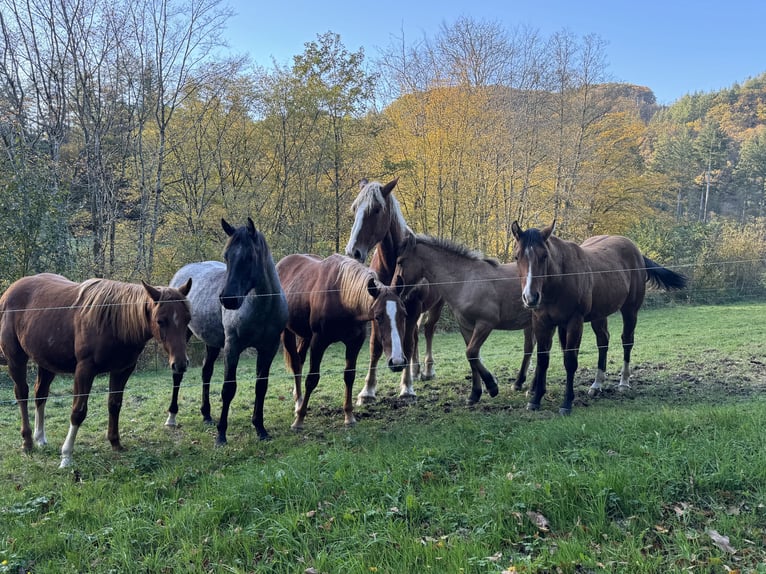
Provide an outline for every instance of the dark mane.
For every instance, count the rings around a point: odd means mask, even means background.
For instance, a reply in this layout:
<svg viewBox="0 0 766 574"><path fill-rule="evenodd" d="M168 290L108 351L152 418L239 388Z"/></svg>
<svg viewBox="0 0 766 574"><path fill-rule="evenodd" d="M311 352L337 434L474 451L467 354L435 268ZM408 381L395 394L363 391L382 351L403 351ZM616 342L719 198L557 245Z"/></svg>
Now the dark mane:
<svg viewBox="0 0 766 574"><path fill-rule="evenodd" d="M443 238L422 234L415 234L416 241L435 248L447 251L459 257L465 258L477 261L483 261L495 267L499 266L499 261L493 258L486 258L480 251L471 249L465 245Z"/></svg>

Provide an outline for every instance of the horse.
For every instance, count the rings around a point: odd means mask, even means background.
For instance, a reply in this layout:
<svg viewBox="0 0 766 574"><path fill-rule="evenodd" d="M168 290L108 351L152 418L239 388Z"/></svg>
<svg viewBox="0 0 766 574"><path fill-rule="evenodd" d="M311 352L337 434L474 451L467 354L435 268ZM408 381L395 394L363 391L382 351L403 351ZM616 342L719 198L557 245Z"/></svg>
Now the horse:
<svg viewBox="0 0 766 574"><path fill-rule="evenodd" d="M379 182L369 182L365 178L360 181L360 190L351 207L354 217L354 222L345 251L346 255L364 263L370 250L375 247L370 266L377 273L380 280L388 285L392 282L400 245L409 231L398 202L392 192L398 182L398 178L384 185ZM406 315L404 342L404 354L410 358L410 368L402 371L399 397L407 400L415 398L416 394L412 383L414 379L431 380L435 375L432 345L436 325L441 315L444 302L437 292L424 282L409 290L404 300ZM364 386L357 398L358 406L375 400L377 386L376 367L383 351L374 332L377 327L373 322L373 333L370 339L370 363ZM422 324L427 348L421 370L418 346L418 329Z"/></svg>
<svg viewBox="0 0 766 574"><path fill-rule="evenodd" d="M27 367L30 358L38 367L35 388L35 419L34 440L39 447L47 444L45 429L45 407L51 383L57 373L74 373L73 401L69 430L61 450L60 469L72 466L75 439L88 411L88 399L95 375L109 373L108 411L109 415L107 437L114 451L122 451L118 425L125 386L147 342L154 336L168 354L170 368L175 373L183 373L188 365L185 334L191 317L190 304L186 297L192 286L191 279L176 288L150 286L144 282L140 285L96 278L77 284L58 274L42 273L17 280L0 296L0 348L3 363L7 364L21 415L22 448L28 453L33 447L33 435L29 425Z"/></svg>
<svg viewBox="0 0 766 574"><path fill-rule="evenodd" d="M324 259L313 255L291 254L277 262L277 270L287 297L289 318L282 337L286 365L294 376L295 419L291 427L296 430L302 430L310 396L319 382L321 361L327 348L334 342L342 342L345 346L345 369L344 373L345 393L343 406L346 426L352 426L356 421L353 413L352 392L358 355L366 337L367 323L372 321L376 327L374 333L388 358L387 365L394 373L402 370L409 364L402 348L405 309L401 299L402 285L387 286L380 282L375 272L351 258L336 253ZM310 350L310 369L305 381L305 396L301 391L301 376L306 357Z"/></svg>
<svg viewBox="0 0 766 574"><path fill-rule="evenodd" d="M224 378L221 392L222 407L215 444L221 446L227 444L228 411L237 389L236 374L240 355L247 348L255 348L257 352L256 367L255 402L252 422L261 440L270 438L263 421L263 408L271 365L279 348L281 333L287 323L287 302L268 246L263 236L254 226L252 219L248 218L245 226L235 228L222 218L221 225L228 237L223 256L225 262L206 261L187 264L177 271L170 283L177 286L188 278L193 279L194 288L187 294L193 307L188 336L193 335L204 342L206 352L202 367L202 405L200 410L205 423L212 424L209 390L215 362L222 348L224 352ZM178 392L184 373L174 373L172 397L166 426L176 426Z"/></svg>
<svg viewBox="0 0 766 574"><path fill-rule="evenodd" d="M482 395L482 380L491 397L498 395L497 379L483 364L480 357L481 347L493 330L524 330L523 356L522 363L514 384L516 390L522 389L535 343L532 330L532 315L521 303L521 291L518 285L518 271L515 263L502 264L495 260L485 258L479 253L459 244L430 236L409 234L401 246L395 273L397 279L401 278L406 286L416 284L423 278L434 288L452 309L466 344L466 357L470 365L472 377L472 388L468 401L469 405L477 403Z"/></svg>
<svg viewBox="0 0 766 574"><path fill-rule="evenodd" d="M600 235L589 238L580 245L554 236L555 220L550 226L523 230L516 220L511 226L515 241L514 252L521 284L523 304L533 312L533 326L537 342L537 361L528 410L538 410L546 388L546 377L554 329L558 328L560 346L563 350L566 375L566 391L559 412L564 415L570 415L574 398L573 381L578 365L578 356L584 322L590 322L596 337L598 349L598 364L596 378L589 390L591 397L599 393L605 380L609 336L607 317L619 310L623 319L623 363L618 390L629 389L630 362L638 311L644 300L647 283L666 290L683 289L687 283L687 277L659 265L644 255L630 239L620 236Z"/></svg>

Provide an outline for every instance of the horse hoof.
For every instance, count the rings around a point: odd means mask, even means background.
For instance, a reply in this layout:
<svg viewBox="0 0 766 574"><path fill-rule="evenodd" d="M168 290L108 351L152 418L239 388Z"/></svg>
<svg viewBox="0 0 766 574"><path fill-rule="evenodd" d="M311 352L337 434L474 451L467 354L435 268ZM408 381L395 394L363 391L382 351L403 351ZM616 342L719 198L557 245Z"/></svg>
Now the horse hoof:
<svg viewBox="0 0 766 574"><path fill-rule="evenodd" d="M203 420L203 424L209 426L215 425L215 421L211 418L204 418Z"/></svg>
<svg viewBox="0 0 766 574"><path fill-rule="evenodd" d="M359 406L362 406L366 404L371 404L376 403L377 399L375 395L358 395L356 404Z"/></svg>
<svg viewBox="0 0 766 574"><path fill-rule="evenodd" d="M61 469L65 469L72 466L72 457L68 456L62 456L62 458L60 464L58 468Z"/></svg>
<svg viewBox="0 0 766 574"><path fill-rule="evenodd" d="M595 397L601 394L602 390L599 388L589 388L588 392L588 396L591 397Z"/></svg>
<svg viewBox="0 0 766 574"><path fill-rule="evenodd" d="M418 399L417 398L416 394L412 393L403 393L398 396L399 400L405 403L409 404L414 402Z"/></svg>
<svg viewBox="0 0 766 574"><path fill-rule="evenodd" d="M494 397L498 395L499 389L500 388L496 385L490 385L492 386L487 386L487 390L490 396L490 397Z"/></svg>
<svg viewBox="0 0 766 574"><path fill-rule="evenodd" d="M526 407L528 411L536 411L540 410L540 406L541 405L530 402L529 402Z"/></svg>
<svg viewBox="0 0 766 574"><path fill-rule="evenodd" d="M621 384L619 385L618 386L618 392L627 392L632 390L631 386L627 384Z"/></svg>
<svg viewBox="0 0 766 574"><path fill-rule="evenodd" d="M559 410L559 414L563 416L567 416L571 415L572 411L571 406L570 408L562 407Z"/></svg>
<svg viewBox="0 0 766 574"><path fill-rule="evenodd" d="M270 435L267 431L262 431L264 432L258 432L259 440L263 441L267 441L271 440L271 436Z"/></svg>
<svg viewBox="0 0 766 574"><path fill-rule="evenodd" d="M215 441L215 446L216 448L223 447L227 445L227 439L224 437L217 437Z"/></svg>
<svg viewBox="0 0 766 574"><path fill-rule="evenodd" d="M423 381L430 381L435 379L436 378L435 373L431 373L429 374L423 374L420 376L420 380Z"/></svg>
<svg viewBox="0 0 766 574"><path fill-rule="evenodd" d="M468 406L472 406L480 402L480 397L476 397L470 396L467 400L466 402Z"/></svg>

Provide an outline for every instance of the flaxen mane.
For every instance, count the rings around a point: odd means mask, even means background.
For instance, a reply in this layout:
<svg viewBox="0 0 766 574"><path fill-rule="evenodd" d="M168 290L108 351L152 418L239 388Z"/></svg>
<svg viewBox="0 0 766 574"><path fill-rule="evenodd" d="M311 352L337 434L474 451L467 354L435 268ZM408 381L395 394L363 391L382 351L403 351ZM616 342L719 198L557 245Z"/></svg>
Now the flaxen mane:
<svg viewBox="0 0 766 574"><path fill-rule="evenodd" d="M383 209L386 204L386 200L383 196L382 191L383 185L376 181L365 184L351 205L352 212L362 209L366 213L370 212L376 205ZM399 203L394 195L390 194L388 198L391 203L391 210L392 216L396 218L401 229L409 229L402 213Z"/></svg>
<svg viewBox="0 0 766 574"><path fill-rule="evenodd" d="M87 280L80 285L77 299L74 305L81 308L80 313L83 319L87 323L95 330L109 329L120 340L137 344L143 343L146 339L148 327L146 312L146 304L149 296L142 285L138 285L99 278Z"/></svg>
<svg viewBox="0 0 766 574"><path fill-rule="evenodd" d="M444 238L438 238L433 236L421 234L415 236L419 243L422 243L438 249L444 250L459 257L479 261L483 261L495 267L500 264L495 258L486 258L480 251L471 249L464 245Z"/></svg>
<svg viewBox="0 0 766 574"><path fill-rule="evenodd" d="M344 257L338 256L339 261L338 278L338 285L340 292L341 302L350 308L357 309L365 309L370 307L372 299L368 291L369 280L372 278L377 281L377 274L369 268L353 259Z"/></svg>

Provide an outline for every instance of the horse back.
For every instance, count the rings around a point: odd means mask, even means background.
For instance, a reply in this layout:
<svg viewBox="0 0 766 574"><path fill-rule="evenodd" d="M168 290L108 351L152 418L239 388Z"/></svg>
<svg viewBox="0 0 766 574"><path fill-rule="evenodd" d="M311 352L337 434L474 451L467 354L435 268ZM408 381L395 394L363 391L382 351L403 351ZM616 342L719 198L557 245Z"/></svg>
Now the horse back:
<svg viewBox="0 0 766 574"><path fill-rule="evenodd" d="M0 347L8 361L23 361L27 356L44 368L56 372L73 372L75 364L75 319L76 310L73 306L78 297L79 285L59 275L44 273L22 278L13 283L0 298Z"/></svg>
<svg viewBox="0 0 766 574"><path fill-rule="evenodd" d="M170 286L177 288L185 283L188 279L192 277L192 287L187 297L191 305L192 312L189 328L194 335L208 345L219 348L224 348L225 336L222 315L222 307L219 298L223 285L226 268L224 263L217 261L202 261L188 264L179 269L170 281Z"/></svg>
<svg viewBox="0 0 766 574"><path fill-rule="evenodd" d="M643 301L646 288L646 272L642 254L636 245L628 238L621 236L600 235L589 238L580 245L592 283L591 290L591 316L606 316L628 305L640 306Z"/></svg>

